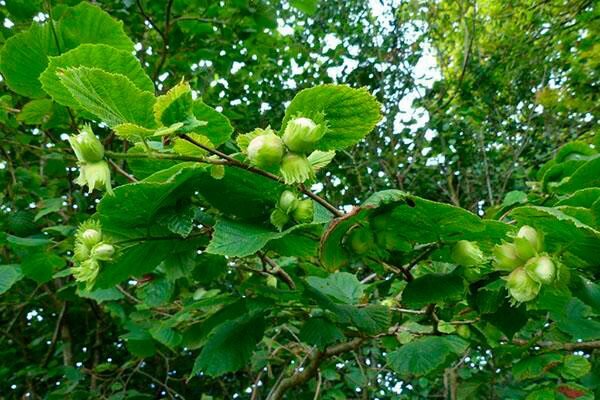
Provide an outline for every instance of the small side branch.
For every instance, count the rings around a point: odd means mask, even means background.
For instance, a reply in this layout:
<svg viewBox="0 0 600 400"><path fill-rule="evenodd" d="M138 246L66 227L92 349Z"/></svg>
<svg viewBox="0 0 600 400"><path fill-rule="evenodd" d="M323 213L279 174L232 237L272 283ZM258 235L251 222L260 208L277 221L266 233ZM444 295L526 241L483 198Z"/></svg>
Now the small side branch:
<svg viewBox="0 0 600 400"><path fill-rule="evenodd" d="M283 379L272 389L267 398L267 400L278 400L282 398L288 389L302 385L308 381L318 373L320 365L327 359L357 349L364 343L365 339L361 338L356 338L351 341L330 346L322 351L314 350L309 357L308 365L301 371L295 372L292 376Z"/></svg>

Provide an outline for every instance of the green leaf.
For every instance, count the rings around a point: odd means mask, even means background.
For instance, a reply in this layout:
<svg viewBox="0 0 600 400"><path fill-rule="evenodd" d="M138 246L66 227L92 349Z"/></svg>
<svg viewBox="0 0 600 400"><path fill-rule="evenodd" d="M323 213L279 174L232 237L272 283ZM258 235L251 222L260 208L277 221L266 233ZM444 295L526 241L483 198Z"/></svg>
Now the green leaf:
<svg viewBox="0 0 600 400"><path fill-rule="evenodd" d="M150 335L156 340L162 344L172 349L179 345L182 340L182 335L176 331L172 328L161 325L153 326L149 331Z"/></svg>
<svg viewBox="0 0 600 400"><path fill-rule="evenodd" d="M392 369L402 377L422 376L439 369L445 366L459 355L466 351L468 343L456 336L433 336L420 338L402 346L398 349L388 355L388 362Z"/></svg>
<svg viewBox="0 0 600 400"><path fill-rule="evenodd" d="M160 159L132 158L127 161L128 166L136 178L140 179L144 179L155 173L156 173L162 170L166 170L180 163L181 161L165 159ZM138 143L129 149L127 153L145 153L146 151L142 143ZM160 152L164 149L162 143L158 142L148 142L149 147L154 150ZM134 140L137 141L141 139L137 138ZM115 126L115 133L117 128Z"/></svg>
<svg viewBox="0 0 600 400"><path fill-rule="evenodd" d="M21 268L23 275L34 280L39 283L44 283L50 281L52 278L54 271L64 268L66 264L64 259L53 253L41 252L29 254L21 261Z"/></svg>
<svg viewBox="0 0 600 400"><path fill-rule="evenodd" d="M513 209L510 214L514 218L521 224L526 224L531 226L544 232L545 247L548 252L554 252L559 251L564 253L563 256L568 265L572 264L580 266L593 266L597 265L598 255L600 252L600 232L576 219L555 208L534 206L526 206Z"/></svg>
<svg viewBox="0 0 600 400"><path fill-rule="evenodd" d="M194 210L189 207L183 210L179 210L167 216L167 227L170 231L183 237L187 237L192 231L194 227Z"/></svg>
<svg viewBox="0 0 600 400"><path fill-rule="evenodd" d="M192 156L201 157L206 155L207 151L196 145L182 138L174 138L173 151L178 154L186 156ZM202 135L195 133L191 133L187 136L195 141L210 148L214 147L208 138Z"/></svg>
<svg viewBox="0 0 600 400"><path fill-rule="evenodd" d="M193 113L196 119L207 122L207 125L196 129L197 132L207 137L215 146L219 146L229 140L233 131L233 129L227 117L217 111L213 108L205 104L202 100L199 99L193 102Z"/></svg>
<svg viewBox="0 0 600 400"><path fill-rule="evenodd" d="M153 307L158 307L168 302L173 295L174 287L173 283L162 277L150 282L141 287L137 292L138 297L148 306Z"/></svg>
<svg viewBox="0 0 600 400"><path fill-rule="evenodd" d="M211 377L217 377L229 372L234 372L244 367L250 359L256 345L263 337L265 326L265 322L261 314L255 314L223 323L214 330L194 364L192 375L202 372Z"/></svg>
<svg viewBox="0 0 600 400"><path fill-rule="evenodd" d="M595 202L600 199L600 188L594 188L588 188L579 190L573 193L567 197L561 200L554 205L561 206L565 205L569 206L591 208Z"/></svg>
<svg viewBox="0 0 600 400"><path fill-rule="evenodd" d="M587 306L580 300L576 298L571 298L561 309L555 310L551 310L551 317L556 323L558 329L572 336L573 340L593 340L600 339L600 322L595 318L591 318L591 308Z"/></svg>
<svg viewBox="0 0 600 400"><path fill-rule="evenodd" d="M49 64L45 71L41 74L40 79L43 88L57 103L73 108L80 108L79 102L75 100L67 88L61 82L57 72L70 68L79 67L99 68L106 72L123 75L129 79L138 89L152 93L154 89L153 83L143 70L139 62L129 51L119 50L104 44L84 44L57 57L51 57Z"/></svg>
<svg viewBox="0 0 600 400"><path fill-rule="evenodd" d="M33 23L29 30L19 33L8 39L0 52L0 70L10 89L24 96L32 98L44 97L45 93L39 80L40 75L47 68L49 56L58 56L61 52L65 52L85 43L103 43L121 50L129 51L133 50L133 44L123 30L123 23L114 19L98 7L85 2L65 10L59 21L54 22L57 36L54 36L50 27L50 21L43 24Z"/></svg>
<svg viewBox="0 0 600 400"><path fill-rule="evenodd" d="M39 211L35 214L34 222L45 216L49 214L57 212L62 209L64 200L60 198L44 199Z"/></svg>
<svg viewBox="0 0 600 400"><path fill-rule="evenodd" d="M15 264L9 264L5 265L0 265L0 294L2 294L9 290L14 284L23 278L23 275L20 266Z"/></svg>
<svg viewBox="0 0 600 400"><path fill-rule="evenodd" d="M32 237L24 238L11 235L7 233L6 238L6 242L19 247L37 247L44 246L52 242L51 240L44 238L40 238Z"/></svg>
<svg viewBox="0 0 600 400"><path fill-rule="evenodd" d="M123 299L124 295L120 291L115 288L108 288L106 289L98 289L90 291L84 290L80 290L76 293L81 297L86 298L96 301L97 303L101 303L109 301L115 301Z"/></svg>
<svg viewBox="0 0 600 400"><path fill-rule="evenodd" d="M525 192L521 191L511 191L506 194L504 198L503 203L500 205L503 207L507 207L512 206L516 204L522 203L526 203L527 201L527 195Z"/></svg>
<svg viewBox="0 0 600 400"><path fill-rule="evenodd" d="M461 240L475 240L484 250L491 247L502 239L513 229L507 224L498 221L484 220L469 211L447 204L431 201L396 190L388 190L375 193L360 206L341 218L335 219L329 227L321 241L320 254L321 263L330 271L336 270L347 264L351 256L346 249L344 240L349 229L358 224L365 226L369 223L373 217L385 221L385 226L374 229L376 234L380 231L387 232L395 237L398 242L406 244L415 243L425 244L439 241L450 242Z"/></svg>
<svg viewBox="0 0 600 400"><path fill-rule="evenodd" d="M359 329L359 331L369 334L375 334L383 332L389 328L391 322L389 308L382 305L372 304L365 307L359 307L357 306L353 307L349 314L352 324ZM349 306L342 306L347 308L347 310L351 310Z"/></svg>
<svg viewBox="0 0 600 400"><path fill-rule="evenodd" d="M297 230L313 225L320 225L326 223L330 217L324 209L315 203L315 215L313 222L305 224L298 224L280 232L273 229L275 228L248 222L238 221L226 218L219 218L214 226L214 230L211 241L206 249L208 253L230 256L236 256L241 257L251 255L264 247L272 240L280 239Z"/></svg>
<svg viewBox="0 0 600 400"><path fill-rule="evenodd" d="M595 313L600 314L600 285L596 283L591 281L584 277L579 275L574 275L576 276L572 276L570 284L571 285L573 294L593 309Z"/></svg>
<svg viewBox="0 0 600 400"><path fill-rule="evenodd" d="M402 300L408 305L412 307L421 307L431 303L448 303L459 300L463 297L465 291L463 282L461 277L457 275L449 274L444 275L440 274L428 274L415 279L409 282L402 293Z"/></svg>
<svg viewBox="0 0 600 400"><path fill-rule="evenodd" d="M574 355L570 354L570 355L565 356L563 363L560 368L560 373L562 377L568 380L575 380L580 378L589 373L591 369L591 364L587 359L582 356Z"/></svg>
<svg viewBox="0 0 600 400"><path fill-rule="evenodd" d="M152 93L139 89L124 75L110 73L97 68L77 67L59 71L59 77L60 81L82 108L99 118L111 127L128 122L147 128L155 127L152 111L155 99Z"/></svg>
<svg viewBox="0 0 600 400"><path fill-rule="evenodd" d="M193 101L192 99L191 88L187 82L181 82L172 88L165 94L157 97L153 110L156 123L160 126L167 126L188 120L193 115L192 110Z"/></svg>
<svg viewBox="0 0 600 400"><path fill-rule="evenodd" d="M598 155L593 158L582 165L568 178L555 187L554 191L562 194L575 192L575 191L587 188L596 187L600 187L600 155Z"/></svg>
<svg viewBox="0 0 600 400"><path fill-rule="evenodd" d="M363 295L364 287L359 281L355 275L345 272L339 272L330 275L325 278L321 278L314 276L310 276L306 279L309 285L337 301L346 304L357 304Z"/></svg>
<svg viewBox="0 0 600 400"><path fill-rule="evenodd" d="M18 33L7 40L0 52L0 70L9 88L13 91L24 96L32 98L43 97L45 94L38 79L41 73L46 69L48 62L48 56L59 54L54 38L48 24L40 25L34 22L29 30Z"/></svg>
<svg viewBox="0 0 600 400"><path fill-rule="evenodd" d="M264 222L269 220L269 215L281 193L285 189L284 185L264 177L242 169L231 167L225 167L225 176L221 179L217 180L207 175L200 179L199 186L200 195L212 206L228 216L233 216L241 219Z"/></svg>
<svg viewBox="0 0 600 400"><path fill-rule="evenodd" d="M202 175L206 167L198 163L180 163L168 169L160 171L139 182L120 186L114 190L114 196L105 196L99 203L97 209L104 229L119 228L145 227L152 224L153 219L159 210L173 206L181 199L191 196L198 185L197 181Z"/></svg>
<svg viewBox="0 0 600 400"><path fill-rule="evenodd" d="M51 115L53 110L53 104L52 100L48 99L35 99L25 104L21 110L17 115L17 120L31 125L38 125L47 122Z"/></svg>
<svg viewBox="0 0 600 400"><path fill-rule="evenodd" d="M307 320L302 327L299 334L299 338L306 343L317 347L322 350L328 345L341 341L344 337L343 333L333 323L326 319L313 317Z"/></svg>
<svg viewBox="0 0 600 400"><path fill-rule="evenodd" d="M66 51L74 48L81 44L88 43L102 43L120 50L133 51L133 43L124 31L123 22L115 19L105 12L99 7L86 2L81 2L77 6L66 9L61 16L58 27L63 44L62 51Z"/></svg>
<svg viewBox="0 0 600 400"><path fill-rule="evenodd" d="M304 13L310 16L314 15L317 10L318 6L319 0L291 0L290 3L291 5Z"/></svg>
<svg viewBox="0 0 600 400"><path fill-rule="evenodd" d="M342 303L335 302L333 297L329 296L310 285L306 289L306 293L317 302L319 306L332 312L337 323L344 325L351 325L368 334L374 334L379 333L387 329L390 323L390 313L387 307L380 305L372 304L365 307Z"/></svg>
<svg viewBox="0 0 600 400"><path fill-rule="evenodd" d="M317 119L323 115L328 127L326 134L318 143L318 150L338 150L354 145L372 131L381 118L380 109L381 105L377 101L365 88L357 89L344 85L325 84L300 91L291 102L286 111L281 130L283 132L289 120L299 115L310 118Z"/></svg>
<svg viewBox="0 0 600 400"><path fill-rule="evenodd" d="M103 265L99 273L95 284L97 288L109 288L131 277L138 277L144 274L152 271L167 257L173 246L173 240L149 240L122 250L115 261Z"/></svg>
<svg viewBox="0 0 600 400"><path fill-rule="evenodd" d="M548 371L557 366L562 362L562 357L560 354L552 353L547 353L540 355L527 358L516 363L512 368L512 373L515 379L520 380L542 378Z"/></svg>

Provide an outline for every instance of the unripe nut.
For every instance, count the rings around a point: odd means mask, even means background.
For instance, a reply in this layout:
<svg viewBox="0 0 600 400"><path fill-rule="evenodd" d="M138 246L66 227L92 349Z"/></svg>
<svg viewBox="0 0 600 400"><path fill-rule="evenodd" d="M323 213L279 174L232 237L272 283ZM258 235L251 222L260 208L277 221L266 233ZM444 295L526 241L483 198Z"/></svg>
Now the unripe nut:
<svg viewBox="0 0 600 400"><path fill-rule="evenodd" d="M102 236L101 232L95 229L86 229L81 235L81 241L89 248L91 248L100 242L102 238Z"/></svg>
<svg viewBox="0 0 600 400"><path fill-rule="evenodd" d="M312 200L308 199L304 200L298 201L296 208L293 211L293 217L297 222L302 223L309 223L313 221L314 213L314 206Z"/></svg>
<svg viewBox="0 0 600 400"><path fill-rule="evenodd" d="M78 135L73 135L68 138L69 142L75 153L78 160L84 163L94 163L103 159L104 155L104 148L102 144L94 134L89 126L85 126Z"/></svg>
<svg viewBox="0 0 600 400"><path fill-rule="evenodd" d="M514 244L509 243L505 243L496 246L493 251L495 269L510 271L514 270L518 266L522 265L522 261L518 257Z"/></svg>
<svg viewBox="0 0 600 400"><path fill-rule="evenodd" d="M268 133L256 137L250 142L247 148L247 153L251 163L261 168L270 168L280 165L285 149L282 139L273 133Z"/></svg>
<svg viewBox="0 0 600 400"><path fill-rule="evenodd" d="M481 265L484 261L484 256L482 252L476 243L464 240L461 240L454 245L452 252L452 257L455 263L459 265L466 266L474 266Z"/></svg>
<svg viewBox="0 0 600 400"><path fill-rule="evenodd" d="M301 153L308 153L314 150L316 143L321 139L325 132L322 126L318 125L311 119L303 117L291 119L287 124L283 136L283 140L285 144L291 151Z"/></svg>
<svg viewBox="0 0 600 400"><path fill-rule="evenodd" d="M279 208L287 214L289 214L297 208L299 201L296 196L292 191L284 190L280 196L278 204Z"/></svg>
<svg viewBox="0 0 600 400"><path fill-rule="evenodd" d="M506 286L514 300L518 302L526 302L534 299L540 291L540 284L531 278L524 268L520 267L511 272L506 279Z"/></svg>
<svg viewBox="0 0 600 400"><path fill-rule="evenodd" d="M289 217L286 213L279 208L275 208L272 212L270 216L270 220L271 224L275 226L277 229L281 231L284 226L288 223L290 218Z"/></svg>
<svg viewBox="0 0 600 400"><path fill-rule="evenodd" d="M540 233L530 226L524 224L519 230L516 236L518 238L524 238L529 242L536 253L542 251L543 245L543 239Z"/></svg>
<svg viewBox="0 0 600 400"><path fill-rule="evenodd" d="M114 246L105 243L101 243L93 247L91 252L91 256L96 259L98 260L109 261L114 254L115 251Z"/></svg>
<svg viewBox="0 0 600 400"><path fill-rule="evenodd" d="M554 280L556 276L556 266L550 257L544 255L530 259L525 266L526 271L528 272L530 277L540 283L545 284L551 284Z"/></svg>

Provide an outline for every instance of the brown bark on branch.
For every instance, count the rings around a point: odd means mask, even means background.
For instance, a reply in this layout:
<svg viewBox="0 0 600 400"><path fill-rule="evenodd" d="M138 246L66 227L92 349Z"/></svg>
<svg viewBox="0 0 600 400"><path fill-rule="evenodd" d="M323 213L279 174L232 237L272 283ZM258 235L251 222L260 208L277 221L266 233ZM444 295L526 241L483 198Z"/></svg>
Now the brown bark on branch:
<svg viewBox="0 0 600 400"><path fill-rule="evenodd" d="M323 351L315 350L310 354L308 364L303 370L295 373L291 376L280 380L272 390L266 400L277 400L282 399L288 389L299 386L307 382L318 373L320 365L327 359L337 355L357 349L364 343L365 339L363 338L356 338L351 341L330 346Z"/></svg>

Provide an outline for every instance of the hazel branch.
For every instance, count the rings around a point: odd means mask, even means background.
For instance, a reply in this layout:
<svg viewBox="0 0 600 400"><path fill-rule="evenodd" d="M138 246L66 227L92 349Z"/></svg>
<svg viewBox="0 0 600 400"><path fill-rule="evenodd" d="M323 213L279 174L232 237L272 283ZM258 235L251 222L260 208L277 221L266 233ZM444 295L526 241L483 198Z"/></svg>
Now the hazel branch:
<svg viewBox="0 0 600 400"><path fill-rule="evenodd" d="M281 178L269 172L242 162L218 150L209 147L184 134L179 137L210 153L216 155L225 160L228 161L228 165L242 169L244 169L272 180L279 182L283 182ZM303 184L299 184L299 190L310 198L324 207L336 217L342 217L344 214L331 204L324 199L308 190Z"/></svg>

